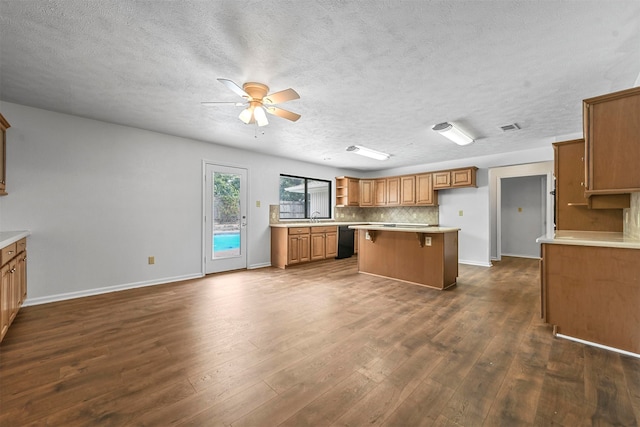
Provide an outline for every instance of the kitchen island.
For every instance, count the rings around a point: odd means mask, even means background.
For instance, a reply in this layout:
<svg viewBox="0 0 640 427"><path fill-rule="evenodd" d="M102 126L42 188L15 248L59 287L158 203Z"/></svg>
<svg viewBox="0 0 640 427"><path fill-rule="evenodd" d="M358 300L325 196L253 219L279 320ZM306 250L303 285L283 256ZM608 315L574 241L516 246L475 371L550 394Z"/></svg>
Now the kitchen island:
<svg viewBox="0 0 640 427"><path fill-rule="evenodd" d="M450 287L456 284L458 273L458 228L400 225L370 225L353 225L349 227L359 231L358 272L399 280L410 283L442 290Z"/></svg>

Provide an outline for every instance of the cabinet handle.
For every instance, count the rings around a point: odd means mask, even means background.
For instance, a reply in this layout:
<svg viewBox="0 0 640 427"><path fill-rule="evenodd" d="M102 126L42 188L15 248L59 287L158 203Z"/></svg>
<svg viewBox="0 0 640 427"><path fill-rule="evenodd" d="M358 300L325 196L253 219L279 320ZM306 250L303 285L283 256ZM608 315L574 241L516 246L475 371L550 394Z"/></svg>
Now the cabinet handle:
<svg viewBox="0 0 640 427"><path fill-rule="evenodd" d="M10 255L13 254L14 251L8 251L9 256Z"/></svg>
<svg viewBox="0 0 640 427"><path fill-rule="evenodd" d="M584 182L581 182L580 185L584 187Z"/></svg>

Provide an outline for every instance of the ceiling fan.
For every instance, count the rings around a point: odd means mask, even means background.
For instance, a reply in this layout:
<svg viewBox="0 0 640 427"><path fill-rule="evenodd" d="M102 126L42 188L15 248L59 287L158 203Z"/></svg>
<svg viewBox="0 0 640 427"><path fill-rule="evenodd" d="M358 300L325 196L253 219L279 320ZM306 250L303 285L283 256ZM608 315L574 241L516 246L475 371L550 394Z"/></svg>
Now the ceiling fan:
<svg viewBox="0 0 640 427"><path fill-rule="evenodd" d="M273 115L287 119L294 122L299 119L301 115L275 106L275 105L300 98L299 94L291 88L268 95L269 87L263 84L255 82L247 82L241 87L234 82L228 79L218 78L217 80L235 93L244 98L244 102L202 102L203 105L218 104L233 104L237 106L247 106L240 114L239 117L245 124L250 124L255 123L259 126L266 126L268 122L265 111Z"/></svg>

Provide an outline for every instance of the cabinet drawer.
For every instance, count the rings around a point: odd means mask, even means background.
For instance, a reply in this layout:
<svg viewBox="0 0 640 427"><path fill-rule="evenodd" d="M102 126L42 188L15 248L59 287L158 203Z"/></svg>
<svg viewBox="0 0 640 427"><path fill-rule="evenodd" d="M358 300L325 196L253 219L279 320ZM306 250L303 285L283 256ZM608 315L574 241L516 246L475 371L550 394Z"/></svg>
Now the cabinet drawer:
<svg viewBox="0 0 640 427"><path fill-rule="evenodd" d="M17 247L16 243L12 243L12 244L2 248L0 257L0 264L4 264L13 258L16 254Z"/></svg>
<svg viewBox="0 0 640 427"><path fill-rule="evenodd" d="M16 253L19 253L25 250L26 250L26 238L23 238L16 242L17 247L16 249Z"/></svg>
<svg viewBox="0 0 640 427"><path fill-rule="evenodd" d="M310 230L309 227L292 227L288 229L289 231L289 235L304 234L309 234Z"/></svg>
<svg viewBox="0 0 640 427"><path fill-rule="evenodd" d="M311 233L324 233L337 232L337 227L335 226L324 226L322 227L311 227Z"/></svg>

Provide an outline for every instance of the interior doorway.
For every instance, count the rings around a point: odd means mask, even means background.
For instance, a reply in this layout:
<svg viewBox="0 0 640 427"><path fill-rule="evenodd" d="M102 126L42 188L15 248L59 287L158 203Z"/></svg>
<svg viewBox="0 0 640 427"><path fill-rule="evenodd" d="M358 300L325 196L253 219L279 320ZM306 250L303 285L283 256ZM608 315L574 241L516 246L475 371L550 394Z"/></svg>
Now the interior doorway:
<svg viewBox="0 0 640 427"><path fill-rule="evenodd" d="M247 169L206 163L205 168L204 186L205 190L204 205L204 232L205 274L247 268Z"/></svg>

